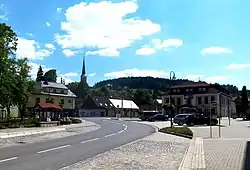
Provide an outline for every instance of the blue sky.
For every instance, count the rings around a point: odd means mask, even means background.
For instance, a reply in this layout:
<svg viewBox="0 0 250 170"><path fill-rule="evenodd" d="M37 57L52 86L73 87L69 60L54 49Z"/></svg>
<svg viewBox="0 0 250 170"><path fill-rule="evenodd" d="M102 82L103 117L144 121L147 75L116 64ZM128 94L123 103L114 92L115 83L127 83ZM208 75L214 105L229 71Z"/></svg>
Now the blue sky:
<svg viewBox="0 0 250 170"><path fill-rule="evenodd" d="M84 1L76 0L67 1L55 0L50 2L38 0L34 1L30 0L19 1L13 0L2 0L0 6L0 21L9 24L17 32L19 39L18 44L17 57L28 57L30 66L32 67L31 74L34 78L40 63L45 71L52 68L56 68L59 76L65 78L66 82L79 81L83 54L86 54L86 65L89 85L92 85L100 80L126 76L140 76L169 77L169 71L176 71L176 78L188 78L194 80L204 80L212 83L216 82L233 84L241 88L244 85L250 86L250 80L247 75L250 68L250 53L249 49L250 43L250 25L249 21L250 13L249 9L250 1L244 0L193 0L189 1L183 0L159 0L155 1L149 0L115 0L111 1L97 0Z"/></svg>

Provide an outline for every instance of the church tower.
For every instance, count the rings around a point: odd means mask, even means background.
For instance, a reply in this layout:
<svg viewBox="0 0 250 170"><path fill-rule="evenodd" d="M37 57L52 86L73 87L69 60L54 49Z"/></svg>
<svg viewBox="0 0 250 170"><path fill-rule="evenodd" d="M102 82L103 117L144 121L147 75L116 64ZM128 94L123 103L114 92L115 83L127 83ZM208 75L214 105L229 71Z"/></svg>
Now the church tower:
<svg viewBox="0 0 250 170"><path fill-rule="evenodd" d="M83 59L82 68L81 81L82 82L83 82L87 83L87 79L85 67L85 55L84 53Z"/></svg>

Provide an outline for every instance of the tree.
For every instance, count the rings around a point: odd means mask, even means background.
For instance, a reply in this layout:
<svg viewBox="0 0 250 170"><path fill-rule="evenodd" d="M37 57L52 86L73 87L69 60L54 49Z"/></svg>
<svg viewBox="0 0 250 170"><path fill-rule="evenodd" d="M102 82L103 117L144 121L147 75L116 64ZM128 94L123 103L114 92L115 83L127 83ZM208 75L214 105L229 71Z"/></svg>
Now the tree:
<svg viewBox="0 0 250 170"><path fill-rule="evenodd" d="M35 88L35 82L30 79L29 72L30 68L27 63L28 60L26 59L20 59L16 61L16 66L15 81L16 87L15 85L14 93L15 95L13 99L13 103L18 106L21 118L22 119L23 119L24 115L27 111L27 107L28 99L31 94L30 92L34 90Z"/></svg>
<svg viewBox="0 0 250 170"><path fill-rule="evenodd" d="M141 104L151 104L153 103L153 99L152 94L150 91L142 89L137 89L134 94L133 99L135 103L140 105Z"/></svg>
<svg viewBox="0 0 250 170"><path fill-rule="evenodd" d="M75 94L76 94L77 87L78 87L80 83L78 82L72 82L66 85L69 89L69 90Z"/></svg>
<svg viewBox="0 0 250 170"><path fill-rule="evenodd" d="M78 86L76 90L76 96L84 100L87 96L89 93L89 87L87 83L82 81L81 81Z"/></svg>
<svg viewBox="0 0 250 170"><path fill-rule="evenodd" d="M250 119L250 114L248 114L246 115L246 114L248 107L248 98L246 86L243 86L241 94L241 110L243 114L247 116L246 117L249 121Z"/></svg>
<svg viewBox="0 0 250 170"><path fill-rule="evenodd" d="M57 77L56 70L54 69L52 69L50 70L46 72L45 71L44 77L44 81L52 82L56 82L57 81Z"/></svg>
<svg viewBox="0 0 250 170"><path fill-rule="evenodd" d="M16 33L12 30L10 26L8 26L4 23L1 23L0 26L0 103L1 107L3 107L7 109L8 118L10 114L10 107L12 106L13 102L13 98L15 94L13 90L15 87L15 60L14 55L16 50L17 44L17 37Z"/></svg>
<svg viewBox="0 0 250 170"><path fill-rule="evenodd" d="M38 69L36 81L44 81L44 77L43 73L44 73L42 69L41 64L39 68L40 69Z"/></svg>

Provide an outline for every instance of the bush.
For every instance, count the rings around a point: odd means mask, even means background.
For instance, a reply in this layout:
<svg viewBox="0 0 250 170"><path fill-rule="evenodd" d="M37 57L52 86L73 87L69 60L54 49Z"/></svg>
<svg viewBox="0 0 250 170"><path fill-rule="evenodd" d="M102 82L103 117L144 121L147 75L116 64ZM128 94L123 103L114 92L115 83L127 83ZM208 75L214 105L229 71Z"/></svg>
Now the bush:
<svg viewBox="0 0 250 170"><path fill-rule="evenodd" d="M193 132L187 127L166 127L159 130L159 132L161 132L175 135L184 137L191 138L193 137Z"/></svg>
<svg viewBox="0 0 250 170"><path fill-rule="evenodd" d="M78 118L71 118L71 120L73 124L77 124L82 123L82 120Z"/></svg>

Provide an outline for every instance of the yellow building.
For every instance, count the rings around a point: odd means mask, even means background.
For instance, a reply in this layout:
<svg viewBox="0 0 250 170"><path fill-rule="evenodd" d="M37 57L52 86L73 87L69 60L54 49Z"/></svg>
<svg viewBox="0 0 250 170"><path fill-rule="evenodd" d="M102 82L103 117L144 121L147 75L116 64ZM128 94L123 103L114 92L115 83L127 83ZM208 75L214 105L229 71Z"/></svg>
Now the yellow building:
<svg viewBox="0 0 250 170"><path fill-rule="evenodd" d="M42 82L37 82L38 91L37 89L35 93L34 91L31 96L30 98L29 96L28 107L29 108L33 108L39 103L52 103L61 106L62 110L63 108L64 115L73 115L75 110L75 103L76 95L69 90L64 84L51 82L41 81Z"/></svg>

